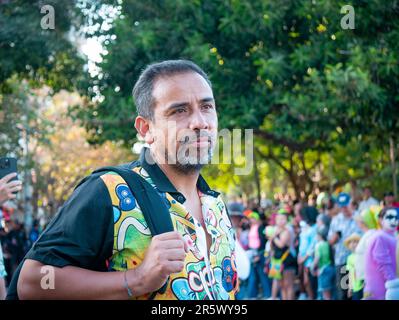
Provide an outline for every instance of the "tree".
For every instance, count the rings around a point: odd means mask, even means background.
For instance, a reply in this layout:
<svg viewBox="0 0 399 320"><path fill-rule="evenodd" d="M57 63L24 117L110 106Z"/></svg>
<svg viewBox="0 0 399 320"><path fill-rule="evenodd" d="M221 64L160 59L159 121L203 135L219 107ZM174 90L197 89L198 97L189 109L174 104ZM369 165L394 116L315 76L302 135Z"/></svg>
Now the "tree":
<svg viewBox="0 0 399 320"><path fill-rule="evenodd" d="M102 34L108 38L103 62L99 64L101 71L90 83L92 96L99 96L101 102L77 113L90 129L92 142L99 143L108 140L121 140L130 146L136 139L131 130L135 112L130 91L141 69L148 63L165 59L186 58L194 60L210 74L217 100L221 128L253 128L257 137L257 148L266 161L273 161L285 172L297 195L303 191L306 197L314 187L313 174L319 164L318 157L325 153L334 151L335 147L351 144L358 137L363 141L377 141L377 146L388 145L388 138L394 139L399 126L398 97L398 43L399 31L396 1L353 1L357 24L354 30L340 29L341 5L335 1L207 1L123 1L120 14L115 20L112 28ZM318 154L314 163L305 159ZM355 168L356 163L346 163ZM366 180L375 176L365 176Z"/></svg>
<svg viewBox="0 0 399 320"><path fill-rule="evenodd" d="M50 216L54 215L56 211L70 195L77 184L81 179L97 168L107 165L113 165L130 162L135 157L132 152L123 148L118 144L111 142L107 142L100 146L92 146L87 143L87 133L83 127L78 123L74 123L67 115L67 110L70 105L85 105L85 99L81 97L76 93L71 93L63 90L54 95L48 103L46 108L42 108L41 116L46 118L53 124L51 132L49 133L47 143L35 141L31 144L31 152L33 156L34 164L34 169L36 178L34 201L38 207L43 207Z"/></svg>

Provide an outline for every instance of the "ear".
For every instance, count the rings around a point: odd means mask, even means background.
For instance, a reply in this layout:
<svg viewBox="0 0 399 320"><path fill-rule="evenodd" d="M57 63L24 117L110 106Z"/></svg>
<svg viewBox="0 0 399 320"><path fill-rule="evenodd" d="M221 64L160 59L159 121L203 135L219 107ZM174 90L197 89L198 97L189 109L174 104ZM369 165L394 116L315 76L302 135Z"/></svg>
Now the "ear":
<svg viewBox="0 0 399 320"><path fill-rule="evenodd" d="M148 144L152 144L154 141L154 136L152 135L151 128L151 121L141 116L137 116L135 120L135 124L134 124L136 129L140 135L140 136L144 138L144 141Z"/></svg>

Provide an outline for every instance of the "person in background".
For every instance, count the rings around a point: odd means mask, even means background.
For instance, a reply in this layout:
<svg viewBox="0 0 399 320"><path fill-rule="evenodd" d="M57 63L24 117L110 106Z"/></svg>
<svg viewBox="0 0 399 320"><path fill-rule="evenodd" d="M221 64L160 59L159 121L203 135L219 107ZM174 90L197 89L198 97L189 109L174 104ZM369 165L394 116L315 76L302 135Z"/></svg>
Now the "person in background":
<svg viewBox="0 0 399 320"><path fill-rule="evenodd" d="M397 235L396 239L397 243L396 248L396 274L397 278L392 280L387 281L385 284L387 290L386 291L386 297L385 295L386 300L399 300L399 235Z"/></svg>
<svg viewBox="0 0 399 320"><path fill-rule="evenodd" d="M398 225L399 218L398 209L391 207L384 207L378 215L381 230L377 230L372 236L366 251L365 279L364 298L371 300L384 300L386 292L385 283L397 278L396 271L396 249L397 241L395 235L395 231Z"/></svg>
<svg viewBox="0 0 399 320"><path fill-rule="evenodd" d="M15 173L11 173L7 175L0 179L0 206L2 205L9 200L15 199L16 197L16 193L22 190L22 182L18 180L14 180L12 181L10 180L14 178L18 175Z"/></svg>
<svg viewBox="0 0 399 320"><path fill-rule="evenodd" d="M366 186L363 190L363 201L360 202L359 207L359 211L361 212L369 208L373 205L377 205L379 204L377 199L373 198L372 195L371 187L370 186Z"/></svg>
<svg viewBox="0 0 399 320"><path fill-rule="evenodd" d="M332 249L327 240L327 231L325 227L320 227L322 228L318 228L317 235L317 243L315 249L315 257L313 263L313 268L317 275L318 287L318 291L321 295L323 300L332 300L332 293L334 288L335 272L333 264L333 258Z"/></svg>
<svg viewBox="0 0 399 320"><path fill-rule="evenodd" d="M384 196L383 205L388 207L392 207L399 208L399 201L398 203L395 199L394 193L392 192L387 192L383 194L385 195Z"/></svg>
<svg viewBox="0 0 399 320"><path fill-rule="evenodd" d="M358 224L359 228L363 233L354 253L354 265L357 279L362 282L362 288L364 287L365 257L366 250L369 244L369 240L374 233L378 227L378 214L381 209L379 206L371 206L369 209L365 210L358 215L355 219Z"/></svg>
<svg viewBox="0 0 399 320"><path fill-rule="evenodd" d="M352 199L350 203L350 206L349 207L352 212L352 217L355 218L360 213L359 209L359 205L358 202L353 199Z"/></svg>
<svg viewBox="0 0 399 320"><path fill-rule="evenodd" d="M315 248L317 241L317 228L316 219L319 214L317 210L314 206L306 206L301 209L301 213L302 219L306 224L301 231L299 243L298 261L298 265L303 265L304 279L304 283L305 289L307 293L308 299L312 300L316 298L317 288L317 279L314 274L312 274L313 261Z"/></svg>
<svg viewBox="0 0 399 320"><path fill-rule="evenodd" d="M239 290L236 295L236 299L241 300L246 298L247 287L248 279L250 271L250 262L245 251L239 241L241 230L241 223L244 217L242 210L243 210L242 206L236 206L234 202L228 205L228 211L231 221L233 227L236 234L236 267L238 276L239 286Z"/></svg>
<svg viewBox="0 0 399 320"><path fill-rule="evenodd" d="M249 241L248 237L249 233L250 225L248 217L244 216L241 221L240 224L240 231L238 237L240 243L244 250L249 250L249 246L248 245Z"/></svg>
<svg viewBox="0 0 399 320"><path fill-rule="evenodd" d="M329 214L329 208L334 205L331 199L327 193L323 192L318 197L317 207L320 213L317 218L318 227L321 228L320 224L322 224L328 229L330 225L332 217Z"/></svg>
<svg viewBox="0 0 399 320"><path fill-rule="evenodd" d="M337 216L340 210L340 209L337 203L336 202L336 198L332 196L330 196L329 199L326 211L326 214L329 216L331 220L336 216Z"/></svg>
<svg viewBox="0 0 399 320"><path fill-rule="evenodd" d="M294 300L295 296L294 289L294 282L296 266L295 258L292 255L290 251L291 239L291 234L287 226L288 219L287 218L287 213L282 210L278 210L276 217L276 228L274 234L270 237L271 249L271 262L269 272L269 277L273 278L272 291L272 295L271 299L273 300L277 299L279 290L281 287L281 296L282 300Z"/></svg>
<svg viewBox="0 0 399 320"><path fill-rule="evenodd" d="M301 228L306 226L306 223L302 219L300 212L303 207L303 203L299 200L295 200L293 204L293 209L294 215L293 226L295 233L295 245L294 243L295 248L296 256L298 256L300 241ZM307 300L306 289L304 283L304 277L303 264L297 264L297 272L299 283L299 291L298 300Z"/></svg>
<svg viewBox="0 0 399 320"><path fill-rule="evenodd" d="M18 175L15 173L11 173L0 179L0 207L9 200L16 199L16 193L22 190L22 182L18 180L10 180ZM6 282L7 274L5 266L1 241L0 243L0 300L4 300L6 296Z"/></svg>
<svg viewBox="0 0 399 320"><path fill-rule="evenodd" d="M355 251L361 238L360 234L354 233L344 240L344 245L352 252L347 258L346 268L347 268L349 275L349 282L348 297L352 300L361 300L363 296L363 283L357 276L355 266Z"/></svg>
<svg viewBox="0 0 399 320"><path fill-rule="evenodd" d="M249 216L250 220L250 230L248 235L249 241L249 247L251 259L251 269L248 281L248 298L253 299L258 297L259 283L262 287L262 298L266 299L270 297L271 293L270 284L269 280L267 276L263 271L265 261L264 252L265 244L265 240L263 234L264 227L260 219L260 215L256 212L252 212Z"/></svg>
<svg viewBox="0 0 399 320"><path fill-rule="evenodd" d="M29 236L29 247L30 247L35 243L39 236L39 221L35 220L33 224L32 230L30 231Z"/></svg>
<svg viewBox="0 0 399 320"><path fill-rule="evenodd" d="M337 198L337 204L340 212L332 219L328 235L328 240L331 246L335 249L334 256L334 262L336 270L336 291L338 300L347 300L347 288L341 285L343 278L347 279L346 261L350 252L344 245L344 240L353 233L360 232L356 223L352 216L352 212L349 208L350 201L351 199L349 194L345 193L340 193Z"/></svg>
<svg viewBox="0 0 399 320"><path fill-rule="evenodd" d="M7 274L4 263L2 248L0 242L0 300L4 300L6 296L6 288L5 279L7 275Z"/></svg>

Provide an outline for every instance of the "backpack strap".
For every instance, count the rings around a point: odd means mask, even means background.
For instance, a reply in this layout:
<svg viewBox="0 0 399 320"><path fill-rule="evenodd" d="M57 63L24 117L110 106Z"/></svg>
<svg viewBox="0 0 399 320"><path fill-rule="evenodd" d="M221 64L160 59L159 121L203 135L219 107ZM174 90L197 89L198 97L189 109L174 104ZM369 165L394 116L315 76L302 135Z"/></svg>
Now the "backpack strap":
<svg viewBox="0 0 399 320"><path fill-rule="evenodd" d="M121 165L119 166L113 166L103 167L94 171L92 174L103 174L111 171L116 173L121 176L128 186L139 206L150 230L152 235L153 236L172 231L174 230L169 211L164 202L156 191L153 186L148 183L145 179L135 172L131 170L128 165ZM157 293L165 293L169 280L169 278L162 287L156 291L152 293L148 299L153 300Z"/></svg>
<svg viewBox="0 0 399 320"><path fill-rule="evenodd" d="M169 211L164 202L154 188L145 179L135 172L130 169L125 165L113 166L105 167L95 170L93 174L110 172L111 171L116 173L122 177L127 184L131 192L138 203L141 210L151 232L153 236L172 231L174 230Z"/></svg>

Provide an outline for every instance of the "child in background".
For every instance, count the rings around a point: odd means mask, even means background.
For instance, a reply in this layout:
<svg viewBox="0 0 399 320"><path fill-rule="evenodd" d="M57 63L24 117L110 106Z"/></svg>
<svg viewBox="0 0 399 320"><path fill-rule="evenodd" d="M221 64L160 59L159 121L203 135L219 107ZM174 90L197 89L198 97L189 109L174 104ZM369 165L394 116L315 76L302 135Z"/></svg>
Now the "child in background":
<svg viewBox="0 0 399 320"><path fill-rule="evenodd" d="M318 281L318 291L321 293L323 300L332 300L332 293L335 283L335 269L333 265L333 257L331 248L327 240L327 232L324 227L317 230L317 242L315 248L315 255L313 265L313 270L317 269Z"/></svg>
<svg viewBox="0 0 399 320"><path fill-rule="evenodd" d="M344 240L344 245L352 252L347 258L346 268L347 268L349 275L349 283L348 298L351 298L353 300L361 300L363 297L363 281L356 276L355 261L355 251L361 238L360 234L354 233Z"/></svg>

